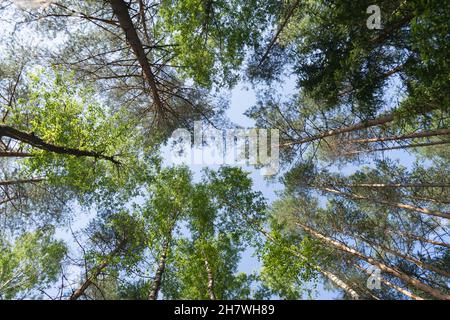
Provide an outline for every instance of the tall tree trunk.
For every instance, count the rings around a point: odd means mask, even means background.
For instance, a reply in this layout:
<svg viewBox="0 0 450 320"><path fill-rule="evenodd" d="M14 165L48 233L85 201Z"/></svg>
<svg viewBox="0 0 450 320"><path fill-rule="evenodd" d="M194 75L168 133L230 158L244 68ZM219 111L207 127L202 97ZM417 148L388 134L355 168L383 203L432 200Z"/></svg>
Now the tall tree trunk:
<svg viewBox="0 0 450 320"><path fill-rule="evenodd" d="M401 203L397 203L379 199L376 199L369 197L356 194L351 194L347 193L334 189L326 187L322 187L314 186L313 188L331 193L333 193L346 198L354 200L362 200L377 203L383 204L389 206L407 210L418 212L429 215L443 218L450 219L450 213L442 212L434 210L430 210L426 208L417 207L415 206Z"/></svg>
<svg viewBox="0 0 450 320"><path fill-rule="evenodd" d="M113 10L119 21L121 27L125 34L126 38L132 49L141 67L146 79L152 93L153 99L159 111L163 112L164 109L157 85L157 82L152 70L143 46L138 34L134 26L128 10L127 4L122 0L108 0Z"/></svg>
<svg viewBox="0 0 450 320"><path fill-rule="evenodd" d="M102 263L90 270L90 274L86 279L72 294L69 298L69 300L76 300L81 297L93 282L100 274L106 267L108 267L110 260L116 256L123 248L126 242L127 241L123 240L118 245L108 256Z"/></svg>
<svg viewBox="0 0 450 320"><path fill-rule="evenodd" d="M297 221L296 225L300 227L308 233L314 237L335 248L341 251L352 255L360 259L365 261L370 264L377 267L382 271L386 272L393 275L408 284L420 290L429 294L438 299L446 300L450 300L450 295L445 294L418 280L395 268L389 266L352 248L343 243L337 241L322 234L306 225L302 223Z"/></svg>
<svg viewBox="0 0 450 320"><path fill-rule="evenodd" d="M72 294L69 299L70 300L76 300L80 298L99 275L108 265L108 262L104 262L98 266L91 271L92 273Z"/></svg>
<svg viewBox="0 0 450 320"><path fill-rule="evenodd" d="M214 292L214 279L212 270L210 265L206 257L204 259L204 263L207 274L207 280L208 280L207 284L207 288L208 294L211 300L216 300L216 296Z"/></svg>
<svg viewBox="0 0 450 320"><path fill-rule="evenodd" d="M279 27L275 35L270 42L267 48L259 62L258 67L257 65L258 69L263 63L266 59L270 52L272 48L275 44L280 35L288 23L290 19L293 15L296 9L299 5L300 4L300 0L296 0L290 7L284 19L284 20Z"/></svg>
<svg viewBox="0 0 450 320"><path fill-rule="evenodd" d="M317 265L312 264L307 258L297 251L290 248L287 248L291 253L310 266L311 268L315 269L339 288L343 290L350 297L355 300L360 300L360 295L346 283L336 275L332 272L328 271ZM278 241L271 236L268 232L261 228L257 227L255 228L261 233L269 240L276 245L280 245Z"/></svg>
<svg viewBox="0 0 450 320"><path fill-rule="evenodd" d="M32 154L25 152L7 151L2 151L4 152L0 152L0 157L14 157L21 158L28 157L32 157Z"/></svg>
<svg viewBox="0 0 450 320"><path fill-rule="evenodd" d="M414 144L402 146L389 147L376 149L352 151L342 153L342 155L354 155L367 153L378 152L406 149L412 148L425 147L450 144L450 141L435 141L437 142L421 143Z"/></svg>
<svg viewBox="0 0 450 320"><path fill-rule="evenodd" d="M427 243L439 246L450 248L450 244L443 242L438 241L429 239L419 236L410 233L393 230L389 230L390 233L392 233L405 237Z"/></svg>
<svg viewBox="0 0 450 320"><path fill-rule="evenodd" d="M410 133L411 134L397 135L385 137L368 138L362 139L354 139L344 142L347 143L367 143L378 142L391 141L395 140L395 141L412 139L416 138L420 138L437 136L446 135L450 135L450 128L446 128L448 129L441 129L430 131Z"/></svg>
<svg viewBox="0 0 450 320"><path fill-rule="evenodd" d="M36 183L40 182L44 180L44 178L34 178L30 179L26 179L10 180L0 181L0 186L6 186L20 184L32 183Z"/></svg>
<svg viewBox="0 0 450 320"><path fill-rule="evenodd" d="M333 283L338 287L340 288L350 296L353 300L357 300L361 299L359 294L347 284L337 276L334 274L320 267L319 272L321 273Z"/></svg>
<svg viewBox="0 0 450 320"><path fill-rule="evenodd" d="M448 183L385 183L359 183L355 184L347 184L349 185L340 184L335 186L346 187L356 187L379 188L450 188L450 184Z"/></svg>
<svg viewBox="0 0 450 320"><path fill-rule="evenodd" d="M359 239L374 248L380 248L380 249L396 256L410 262L423 269L426 269L432 271L450 279L450 273L440 269L432 265L430 265L422 261L410 256L397 251L397 250L392 249L381 244L374 243L370 240L364 237L357 235L353 234L355 235L351 235L356 239Z"/></svg>
<svg viewBox="0 0 450 320"><path fill-rule="evenodd" d="M301 144L318 140L328 137L337 135L349 132L356 131L364 129L375 126L382 125L392 122L395 118L394 113L392 113L379 117L375 119L365 121L352 125L344 127L333 129L307 138L296 140L292 140L281 144L282 147Z"/></svg>
<svg viewBox="0 0 450 320"><path fill-rule="evenodd" d="M150 300L157 300L159 291L160 291L162 280L163 275L165 270L166 262L170 246L171 236L164 241L161 256L159 260L158 267L155 274L155 278L153 282L151 291L148 298Z"/></svg>
<svg viewBox="0 0 450 320"><path fill-rule="evenodd" d="M425 300L419 296L418 296L403 288L402 288L382 277L380 277L380 281L386 285L406 296L407 296L415 300ZM371 273L366 269L362 267L357 263L353 264L356 268L364 272L369 275L371 275Z"/></svg>
<svg viewBox="0 0 450 320"><path fill-rule="evenodd" d="M20 141L27 144L39 149L59 154L90 157L107 160L112 162L118 164L120 163L111 156L107 156L97 152L66 147L57 146L53 144L46 142L33 134L18 130L12 127L5 125L0 124L0 136L3 136Z"/></svg>

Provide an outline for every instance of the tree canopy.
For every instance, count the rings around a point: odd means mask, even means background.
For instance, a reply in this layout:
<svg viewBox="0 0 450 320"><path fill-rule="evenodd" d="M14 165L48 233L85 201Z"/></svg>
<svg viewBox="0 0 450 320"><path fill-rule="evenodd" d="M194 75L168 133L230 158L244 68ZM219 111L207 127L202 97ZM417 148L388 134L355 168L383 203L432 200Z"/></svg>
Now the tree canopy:
<svg viewBox="0 0 450 320"><path fill-rule="evenodd" d="M450 7L439 0L379 1L381 28L368 28L370 0L263 0L132 0L71 0L31 1L27 4L13 0L0 3L2 41L0 52L0 299L218 299L310 299L327 290L339 299L450 299L450 249L448 227L450 216L450 55ZM218 129L242 128L229 120L230 91L243 84L255 92L256 103L240 106L240 116L252 119L257 129L277 129L280 140L270 146L279 149L280 170L264 186L253 183L251 176L258 168L245 169L229 165L205 168L171 165L167 155L173 131L182 127L194 133L196 121ZM269 199L261 191L276 191L276 196ZM253 271L243 271L242 265L251 264ZM204 141L191 141L199 147L209 144Z"/></svg>

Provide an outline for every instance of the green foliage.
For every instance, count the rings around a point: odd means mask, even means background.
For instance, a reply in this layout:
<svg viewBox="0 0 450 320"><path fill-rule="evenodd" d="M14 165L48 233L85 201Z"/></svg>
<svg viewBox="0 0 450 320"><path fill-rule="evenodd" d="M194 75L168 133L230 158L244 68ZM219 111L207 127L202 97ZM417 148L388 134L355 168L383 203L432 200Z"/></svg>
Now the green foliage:
<svg viewBox="0 0 450 320"><path fill-rule="evenodd" d="M208 0L163 0L160 10L164 32L168 32L176 45L174 49L176 64L184 66L183 72L185 76L192 78L198 83L208 87L214 82L221 84L234 84L237 79L237 71L243 62L247 47L255 45L270 20L277 5L277 1L247 0L243 1L227 0L214 1Z"/></svg>
<svg viewBox="0 0 450 320"><path fill-rule="evenodd" d="M60 271L62 260L66 253L66 245L62 242L54 239L53 235L54 231L51 227L23 234L11 243L2 238L0 242L0 299L16 299L24 297L37 297L41 294L40 290L44 290L56 280Z"/></svg>

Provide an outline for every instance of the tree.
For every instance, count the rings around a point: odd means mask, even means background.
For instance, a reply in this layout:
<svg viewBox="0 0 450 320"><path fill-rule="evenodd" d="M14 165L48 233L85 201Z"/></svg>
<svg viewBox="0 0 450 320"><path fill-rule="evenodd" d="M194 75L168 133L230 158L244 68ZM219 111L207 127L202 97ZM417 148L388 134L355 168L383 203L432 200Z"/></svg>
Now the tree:
<svg viewBox="0 0 450 320"><path fill-rule="evenodd" d="M3 235L0 241L1 250L0 257L0 299L19 299L23 297L41 296L43 290L47 288L56 280L60 270L60 266L66 253L66 245L61 241L56 240L53 235L55 230L49 227L35 231L23 234L12 243Z"/></svg>
<svg viewBox="0 0 450 320"><path fill-rule="evenodd" d="M187 298L196 299L226 299L247 298L251 296L250 284L255 280L253 275L236 274L237 266L246 243L257 241L257 235L251 227L250 221L257 222L263 220L265 205L262 196L258 193L251 190L251 181L240 169L225 167L217 171L206 171L202 182L193 187L192 205L188 220L191 233L191 239L180 239L172 264L163 293L165 297L173 299Z"/></svg>

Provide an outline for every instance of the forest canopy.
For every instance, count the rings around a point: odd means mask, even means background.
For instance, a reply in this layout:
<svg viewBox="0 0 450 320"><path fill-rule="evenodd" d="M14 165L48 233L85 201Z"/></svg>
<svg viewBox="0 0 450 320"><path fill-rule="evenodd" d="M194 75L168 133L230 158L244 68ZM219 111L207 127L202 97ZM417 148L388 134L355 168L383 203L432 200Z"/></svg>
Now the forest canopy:
<svg viewBox="0 0 450 320"><path fill-rule="evenodd" d="M255 299L309 299L327 296L337 299L450 300L450 236L450 6L439 0L380 0L375 4L380 10L380 26L370 28L373 1L357 0L128 0L7 0L0 3L0 232L0 299L123 300L191 299L202 300ZM195 122L220 130L244 128L230 119L231 93L242 85L255 94L255 102L241 99L237 116L253 121L256 132L277 130L280 140L270 145L279 151L279 171L262 182L253 178L261 167L226 165L202 168L170 163L168 156L173 132L181 127L195 134Z"/></svg>

